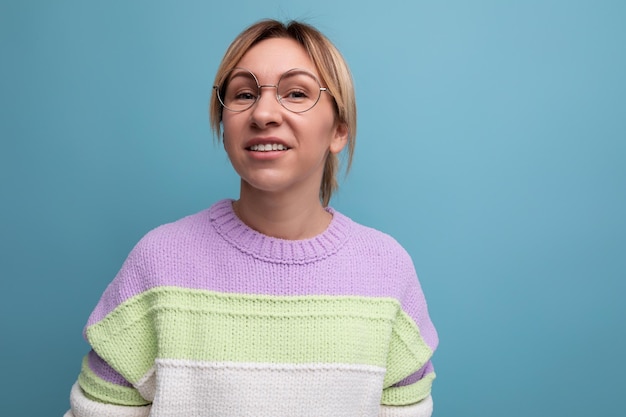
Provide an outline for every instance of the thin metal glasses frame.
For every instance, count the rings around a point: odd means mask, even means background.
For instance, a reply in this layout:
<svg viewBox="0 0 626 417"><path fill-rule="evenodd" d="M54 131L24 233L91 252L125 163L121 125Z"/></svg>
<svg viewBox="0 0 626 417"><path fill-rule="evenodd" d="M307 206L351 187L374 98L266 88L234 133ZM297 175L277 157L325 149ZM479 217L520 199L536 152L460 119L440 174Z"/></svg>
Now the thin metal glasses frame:
<svg viewBox="0 0 626 417"><path fill-rule="evenodd" d="M306 112L312 109L319 101L322 92L324 91L330 94L330 92L327 87L322 87L318 78L308 70L300 68L292 68L281 75L277 83L278 84L260 84L255 74L247 68L241 67L234 67L225 74L218 85L214 85L213 88L216 92L217 97L222 107L230 111L239 113L247 110L253 107L257 103L261 96L262 88L276 88L276 100L280 103L282 107L289 111L297 114ZM282 98L278 93L278 88L284 77L295 72L301 72L310 76L315 80L319 87L319 95L310 107L304 110L296 111L291 109L283 103ZM250 74L256 83L258 92L255 99L249 106L242 109L234 109L230 108L225 104L220 91L228 77L234 70L241 70Z"/></svg>

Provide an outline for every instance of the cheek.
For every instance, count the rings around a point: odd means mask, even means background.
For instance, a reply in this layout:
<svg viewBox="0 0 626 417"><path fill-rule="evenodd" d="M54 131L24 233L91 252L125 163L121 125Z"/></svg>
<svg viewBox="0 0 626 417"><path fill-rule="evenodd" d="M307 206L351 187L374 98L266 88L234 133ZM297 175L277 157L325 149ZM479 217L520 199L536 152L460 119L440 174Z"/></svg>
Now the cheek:
<svg viewBox="0 0 626 417"><path fill-rule="evenodd" d="M225 139L229 134L232 130L231 124L228 118L223 118L221 123L222 131L222 137Z"/></svg>
<svg viewBox="0 0 626 417"><path fill-rule="evenodd" d="M223 133L226 137L232 132L240 128L242 124L241 114L234 114L231 112L225 112L222 118L222 127Z"/></svg>

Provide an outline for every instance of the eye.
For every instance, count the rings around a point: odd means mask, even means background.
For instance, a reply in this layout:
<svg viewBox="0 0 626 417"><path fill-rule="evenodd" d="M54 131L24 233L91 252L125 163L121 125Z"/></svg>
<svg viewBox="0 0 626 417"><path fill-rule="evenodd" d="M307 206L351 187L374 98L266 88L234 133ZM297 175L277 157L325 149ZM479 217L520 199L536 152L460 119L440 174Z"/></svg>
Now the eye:
<svg viewBox="0 0 626 417"><path fill-rule="evenodd" d="M304 98L308 96L308 95L305 91L301 90L295 90L290 92L289 91L289 96L293 98Z"/></svg>
<svg viewBox="0 0 626 417"><path fill-rule="evenodd" d="M289 90L283 95L281 95L282 98L291 101L299 101L307 99L309 97L309 93L306 90L298 88L293 88Z"/></svg>
<svg viewBox="0 0 626 417"><path fill-rule="evenodd" d="M256 100L256 94L251 91L240 91L242 92L238 92L234 95L233 99L239 101L252 101Z"/></svg>

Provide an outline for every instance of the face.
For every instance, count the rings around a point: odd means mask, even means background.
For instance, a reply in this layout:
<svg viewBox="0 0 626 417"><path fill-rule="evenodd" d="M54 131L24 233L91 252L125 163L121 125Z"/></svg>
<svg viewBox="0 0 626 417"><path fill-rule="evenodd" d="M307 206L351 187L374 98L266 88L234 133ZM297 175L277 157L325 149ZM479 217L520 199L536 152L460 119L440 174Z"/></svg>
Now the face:
<svg viewBox="0 0 626 417"><path fill-rule="evenodd" d="M347 126L336 122L333 99L328 92L322 92L319 100L314 107L304 113L293 113L282 106L276 99L276 88L264 87L258 100L251 108L241 112L233 112L223 108L222 119L225 149L233 166L242 179L242 193L249 190L271 193L293 193L298 196L307 195L318 197L325 162L328 153L340 153L347 141ZM248 50L237 65L251 71L257 78L260 85L276 85L282 74L295 68L305 69L321 80L315 66L303 48L293 39L276 38L264 40Z"/></svg>

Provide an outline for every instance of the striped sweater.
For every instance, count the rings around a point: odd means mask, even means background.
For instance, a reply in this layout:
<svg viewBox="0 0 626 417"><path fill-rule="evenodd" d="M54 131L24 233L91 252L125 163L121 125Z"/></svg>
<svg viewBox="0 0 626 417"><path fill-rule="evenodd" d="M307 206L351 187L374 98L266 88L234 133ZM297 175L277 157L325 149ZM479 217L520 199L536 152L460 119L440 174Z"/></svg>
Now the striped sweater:
<svg viewBox="0 0 626 417"><path fill-rule="evenodd" d="M356 417L430 416L432 411L431 384L435 376L430 360L438 341L410 256L389 236L356 223L329 207L333 218L326 231L312 239L293 241L270 238L247 227L233 212L231 200L222 200L208 209L152 230L138 242L94 309L83 332L92 349L84 359L80 375L70 394L71 409L65 417L138 416L173 417L190 416L241 417L315 416Z"/></svg>

